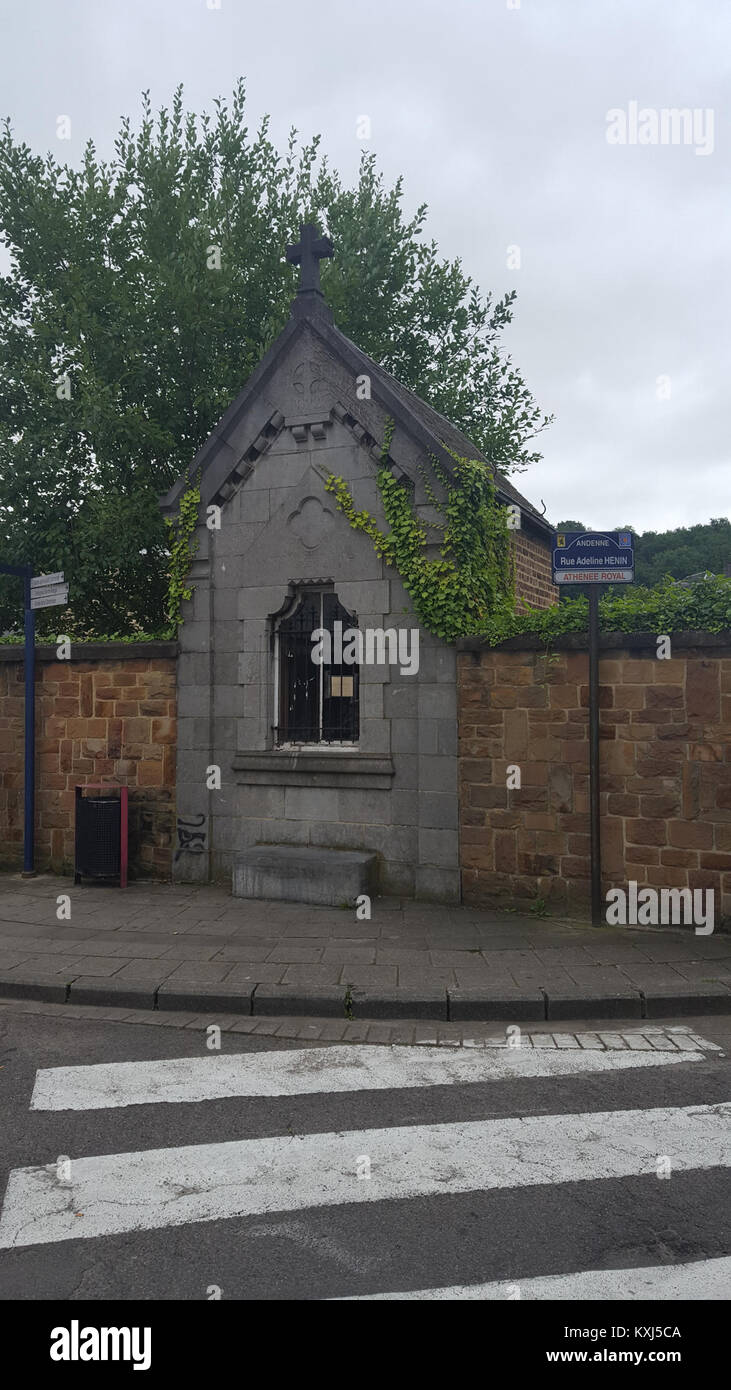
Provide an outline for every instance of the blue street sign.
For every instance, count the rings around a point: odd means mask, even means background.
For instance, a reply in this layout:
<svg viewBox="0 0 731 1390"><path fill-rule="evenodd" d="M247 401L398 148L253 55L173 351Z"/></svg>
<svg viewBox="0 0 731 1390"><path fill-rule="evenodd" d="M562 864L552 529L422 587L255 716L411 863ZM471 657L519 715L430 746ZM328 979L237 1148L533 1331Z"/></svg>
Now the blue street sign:
<svg viewBox="0 0 731 1390"><path fill-rule="evenodd" d="M624 583L634 581L634 561L633 536L630 531L615 532L556 532L553 537L552 564L554 583L579 585Z"/></svg>

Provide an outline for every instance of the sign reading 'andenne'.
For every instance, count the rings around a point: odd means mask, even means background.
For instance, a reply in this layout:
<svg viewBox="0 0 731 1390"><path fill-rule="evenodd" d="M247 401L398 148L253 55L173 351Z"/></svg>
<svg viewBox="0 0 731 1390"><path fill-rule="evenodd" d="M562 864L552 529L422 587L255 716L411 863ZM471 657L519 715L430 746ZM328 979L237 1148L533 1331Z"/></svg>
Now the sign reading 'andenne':
<svg viewBox="0 0 731 1390"><path fill-rule="evenodd" d="M553 581L558 584L575 584L580 585L631 582L634 578L633 535L630 531L593 533L589 532L554 532L552 555Z"/></svg>

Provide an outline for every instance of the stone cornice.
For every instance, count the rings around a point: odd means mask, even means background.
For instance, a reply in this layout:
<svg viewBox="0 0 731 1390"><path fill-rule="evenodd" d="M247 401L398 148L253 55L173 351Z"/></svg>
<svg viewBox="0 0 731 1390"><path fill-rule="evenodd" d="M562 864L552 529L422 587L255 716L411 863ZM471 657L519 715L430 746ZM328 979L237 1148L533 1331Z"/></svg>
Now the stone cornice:
<svg viewBox="0 0 731 1390"><path fill-rule="evenodd" d="M391 757L361 753L356 750L332 748L326 751L277 749L266 751L246 751L237 753L231 764L238 783L259 785L298 785L371 789L390 789L395 770Z"/></svg>
<svg viewBox="0 0 731 1390"><path fill-rule="evenodd" d="M77 642L71 639L71 655L68 663L112 660L117 661L145 658L164 658L175 659L178 654L178 645L177 641L104 642ZM0 662L13 662L22 663L24 659L24 644L0 644ZM36 661L58 661L56 644L37 644L35 648Z"/></svg>
<svg viewBox="0 0 731 1390"><path fill-rule="evenodd" d="M462 652L511 651L519 650L534 651L588 650L588 633L570 632L547 638L539 634L529 633L512 637L496 645L490 645L484 639L477 637L461 638L456 644L457 650ZM717 633L702 631L688 631L669 633L672 648L679 650L694 648L720 649L731 654L731 629ZM629 650L633 651L650 649L655 653L657 646L658 633L642 632L616 632L612 633L600 633L599 644L601 651Z"/></svg>

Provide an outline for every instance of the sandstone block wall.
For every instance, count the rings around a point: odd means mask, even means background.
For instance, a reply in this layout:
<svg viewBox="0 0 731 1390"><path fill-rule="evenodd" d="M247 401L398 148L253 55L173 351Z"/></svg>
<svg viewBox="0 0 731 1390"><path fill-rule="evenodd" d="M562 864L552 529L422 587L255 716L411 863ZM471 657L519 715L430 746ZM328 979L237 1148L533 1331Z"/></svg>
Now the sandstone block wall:
<svg viewBox="0 0 731 1390"><path fill-rule="evenodd" d="M117 780L130 788L129 831L130 871L133 876L169 877L174 849L176 712L175 645L167 643L127 644L72 644L72 659L59 662L52 647L38 648L36 667L36 869L71 872L74 855L74 785ZM0 866L10 868L23 866L24 711L23 648L0 648Z"/></svg>
<svg viewBox="0 0 731 1390"><path fill-rule="evenodd" d="M590 899L588 684L588 652L576 649L583 640L572 635L548 655L530 637L489 651L464 641L459 652L460 844L463 898L474 904L528 904L542 897L554 910L585 911ZM648 886L714 889L716 918L731 918L731 635L688 634L674 639L671 660L657 659L654 638L606 636L600 668L601 800L604 892L632 880ZM507 789L508 767L520 767L521 788Z"/></svg>

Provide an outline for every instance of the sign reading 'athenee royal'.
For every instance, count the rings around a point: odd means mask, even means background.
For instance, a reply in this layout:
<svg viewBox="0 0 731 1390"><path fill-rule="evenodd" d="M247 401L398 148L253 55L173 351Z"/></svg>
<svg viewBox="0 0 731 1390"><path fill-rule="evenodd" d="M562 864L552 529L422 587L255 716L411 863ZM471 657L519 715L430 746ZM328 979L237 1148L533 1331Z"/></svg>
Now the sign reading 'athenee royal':
<svg viewBox="0 0 731 1390"><path fill-rule="evenodd" d="M631 532L554 532L552 555L553 581L558 584L586 585L631 582L634 578L634 561L633 536Z"/></svg>

